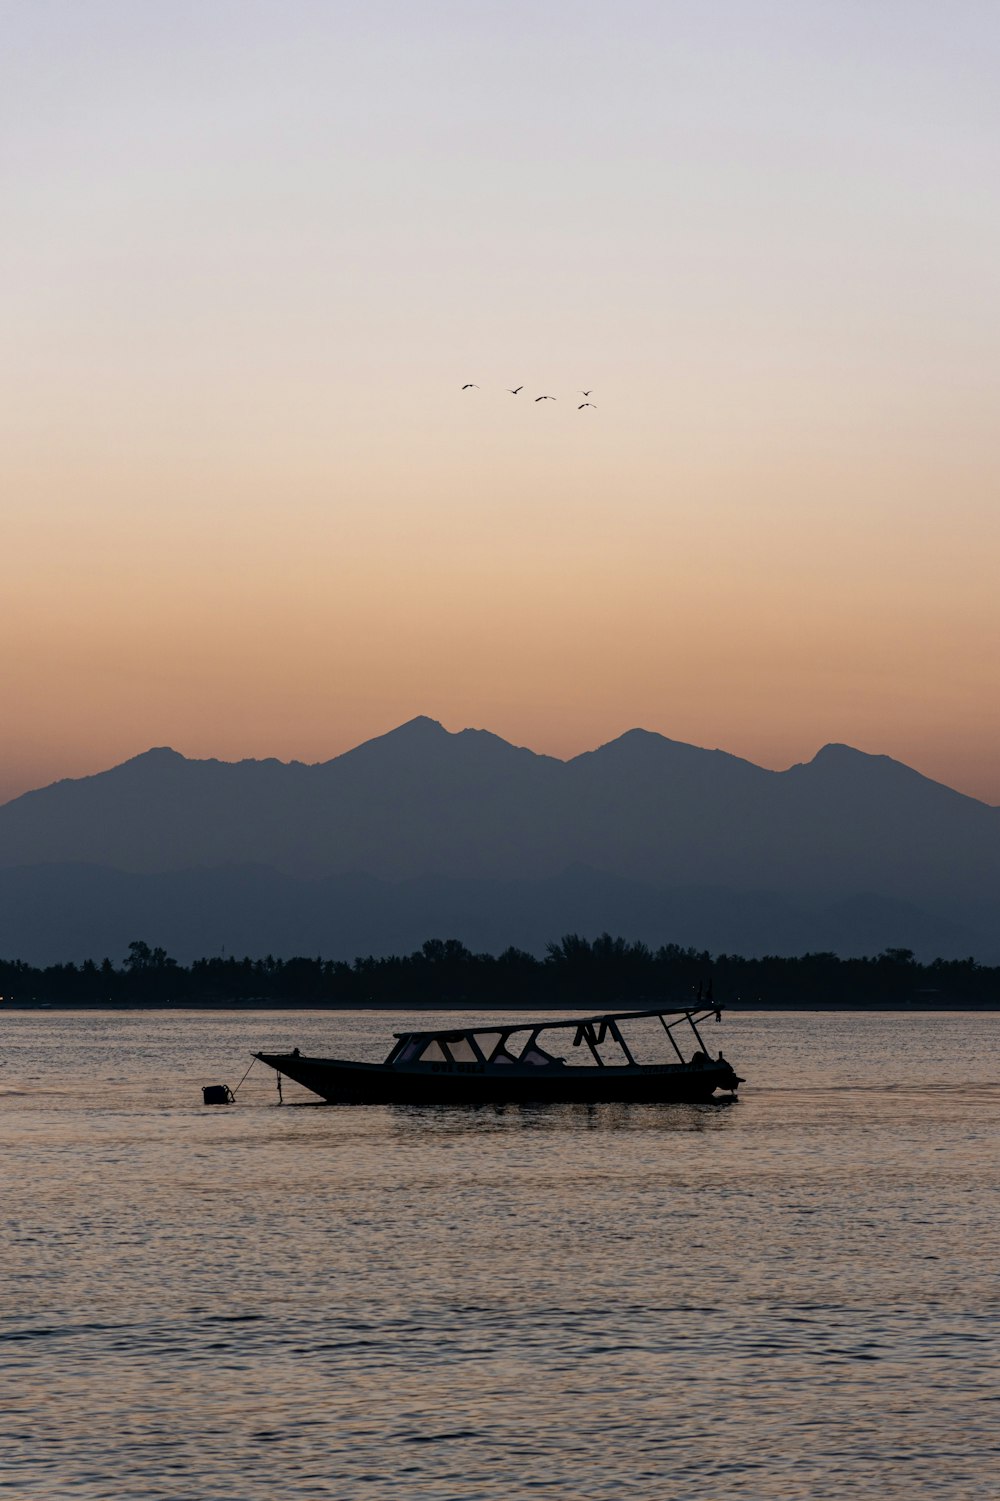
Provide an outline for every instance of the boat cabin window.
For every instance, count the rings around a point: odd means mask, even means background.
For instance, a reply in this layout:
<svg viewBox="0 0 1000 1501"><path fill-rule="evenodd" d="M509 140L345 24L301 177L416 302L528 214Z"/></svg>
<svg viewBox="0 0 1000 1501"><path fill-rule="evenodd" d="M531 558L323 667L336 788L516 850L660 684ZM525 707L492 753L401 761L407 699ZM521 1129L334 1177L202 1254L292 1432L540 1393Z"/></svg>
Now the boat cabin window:
<svg viewBox="0 0 1000 1501"><path fill-rule="evenodd" d="M476 1041L484 1059L488 1061L501 1042L501 1034L496 1031L476 1032Z"/></svg>
<svg viewBox="0 0 1000 1501"><path fill-rule="evenodd" d="M412 1037L404 1043L394 1062L411 1064L419 1061L425 1063L454 1061L461 1063L478 1063L477 1055L467 1038L452 1040L446 1039L443 1044L437 1039L424 1037Z"/></svg>
<svg viewBox="0 0 1000 1501"><path fill-rule="evenodd" d="M536 1066L550 1066L563 1062L558 1059L547 1053L535 1043L529 1041L520 1056L519 1062Z"/></svg>

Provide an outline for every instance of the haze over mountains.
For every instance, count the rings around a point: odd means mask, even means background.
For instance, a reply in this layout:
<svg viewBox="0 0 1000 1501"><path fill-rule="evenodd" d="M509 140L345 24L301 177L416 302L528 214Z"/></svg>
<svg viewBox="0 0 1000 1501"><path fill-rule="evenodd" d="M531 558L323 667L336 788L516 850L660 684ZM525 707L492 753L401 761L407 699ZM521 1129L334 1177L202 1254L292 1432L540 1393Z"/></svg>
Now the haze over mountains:
<svg viewBox="0 0 1000 1501"><path fill-rule="evenodd" d="M1000 959L1000 810L955 792L890 759L829 744L810 762L775 773L723 752L703 750L638 729L564 764L475 729L453 734L421 717L324 764L195 761L159 748L95 776L57 783L0 806L0 954L37 963L121 954L136 936L164 946L180 960L218 951L343 956L410 949L429 936L453 936L494 951L512 944L534 950L566 931L599 932L750 954L831 949L844 955L907 946L924 958L973 955L991 963Z"/></svg>

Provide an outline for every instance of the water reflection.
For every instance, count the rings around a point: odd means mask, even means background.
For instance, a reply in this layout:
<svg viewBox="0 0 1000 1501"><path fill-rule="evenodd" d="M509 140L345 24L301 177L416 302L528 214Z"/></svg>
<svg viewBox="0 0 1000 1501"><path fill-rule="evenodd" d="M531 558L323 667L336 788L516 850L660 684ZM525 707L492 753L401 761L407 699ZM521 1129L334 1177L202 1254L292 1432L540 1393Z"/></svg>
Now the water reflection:
<svg viewBox="0 0 1000 1501"><path fill-rule="evenodd" d="M350 1107L360 1109L383 1110L398 1129L409 1131L422 1122L431 1123L436 1130L452 1130L461 1134L486 1132L492 1130L547 1130L575 1132L580 1130L686 1132L713 1129L717 1118L739 1103L738 1098L720 1097L709 1102L639 1104L624 1102L493 1102L464 1106L413 1104Z"/></svg>

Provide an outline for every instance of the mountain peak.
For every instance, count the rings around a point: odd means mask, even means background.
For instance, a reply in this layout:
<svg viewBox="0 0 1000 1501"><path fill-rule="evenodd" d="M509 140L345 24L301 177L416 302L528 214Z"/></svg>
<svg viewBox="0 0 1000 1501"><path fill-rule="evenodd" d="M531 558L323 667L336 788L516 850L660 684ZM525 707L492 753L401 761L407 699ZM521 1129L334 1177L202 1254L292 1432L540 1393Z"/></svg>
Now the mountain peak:
<svg viewBox="0 0 1000 1501"><path fill-rule="evenodd" d="M529 762L546 762L552 759L515 745L485 729L467 728L451 732L438 721L422 715L410 720L381 736L375 737L335 758L327 766L357 767L368 765L426 771L436 767L442 775L450 775L458 768L495 768Z"/></svg>
<svg viewBox="0 0 1000 1501"><path fill-rule="evenodd" d="M746 776L769 777L773 774L744 759L717 748L706 748L671 739L659 733L636 727L627 731L593 751L580 754L570 764L581 766L607 766L619 774L630 769L641 769L653 774L670 773L716 775L720 767L725 769L725 774Z"/></svg>
<svg viewBox="0 0 1000 1501"><path fill-rule="evenodd" d="M376 736L354 748L356 750L377 745L390 745L394 747L411 748L441 744L452 736L440 722L425 715L419 715L393 728L380 736Z"/></svg>
<svg viewBox="0 0 1000 1501"><path fill-rule="evenodd" d="M137 779L142 783L164 777L169 780L175 774L179 774L198 763L190 761L181 753L168 746L153 747L118 764L106 771L95 774L99 780L127 781Z"/></svg>
<svg viewBox="0 0 1000 1501"><path fill-rule="evenodd" d="M885 760L889 758L862 751L843 742L831 742L822 746L816 753L813 759L813 764L822 761L832 762L836 760L843 761L854 758L861 759L878 759Z"/></svg>
<svg viewBox="0 0 1000 1501"><path fill-rule="evenodd" d="M887 770L891 768L905 772L911 770L885 754L866 752L845 743L831 742L822 746L809 762L799 763L802 769L815 769L828 772L841 772L848 775L865 770Z"/></svg>
<svg viewBox="0 0 1000 1501"><path fill-rule="evenodd" d="M168 746L150 747L146 751L129 758L122 764L126 765L140 763L165 765L186 760L183 754Z"/></svg>
<svg viewBox="0 0 1000 1501"><path fill-rule="evenodd" d="M602 749L609 745L620 745L627 744L646 745L654 743L670 745L680 743L671 740L658 732L650 731L642 727L632 727L611 741L605 743Z"/></svg>
<svg viewBox="0 0 1000 1501"><path fill-rule="evenodd" d="M989 806L938 781L883 753L869 753L843 743L832 742L822 746L811 761L797 764L781 774L810 787L817 778L829 789L834 789L851 798L905 794L909 796L920 795L929 789L955 804L985 807Z"/></svg>
<svg viewBox="0 0 1000 1501"><path fill-rule="evenodd" d="M591 751L584 752L574 759L580 760L586 757L600 757L652 753L683 746L681 742L675 742L660 734L640 727L634 727L609 741L603 743Z"/></svg>
<svg viewBox="0 0 1000 1501"><path fill-rule="evenodd" d="M441 736L449 733L440 722L426 715L418 715L387 733L394 736Z"/></svg>

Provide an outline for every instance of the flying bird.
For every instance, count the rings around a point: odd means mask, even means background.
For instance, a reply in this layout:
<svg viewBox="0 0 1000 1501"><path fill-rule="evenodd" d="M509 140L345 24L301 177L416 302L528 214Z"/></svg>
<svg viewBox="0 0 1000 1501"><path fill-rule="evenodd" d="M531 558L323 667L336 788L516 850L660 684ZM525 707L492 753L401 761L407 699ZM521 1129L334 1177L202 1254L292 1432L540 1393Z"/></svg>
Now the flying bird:
<svg viewBox="0 0 1000 1501"><path fill-rule="evenodd" d="M582 394L586 397L589 397L592 393L592 387L591 390L581 390L580 394Z"/></svg>
<svg viewBox="0 0 1000 1501"><path fill-rule="evenodd" d="M536 403L537 402L547 400L554 400L558 398L552 396L546 395L542 395L534 399Z"/></svg>
<svg viewBox="0 0 1000 1501"><path fill-rule="evenodd" d="M523 384L517 388L512 389L508 388L510 394L517 395L523 388Z"/></svg>
<svg viewBox="0 0 1000 1501"><path fill-rule="evenodd" d="M469 389L479 389L478 385L474 383L466 383L461 388L463 391Z"/></svg>
<svg viewBox="0 0 1000 1501"><path fill-rule="evenodd" d="M588 401L586 401L578 406L578 410L581 410L586 407L591 407L596 409L596 404L592 403Z"/></svg>

